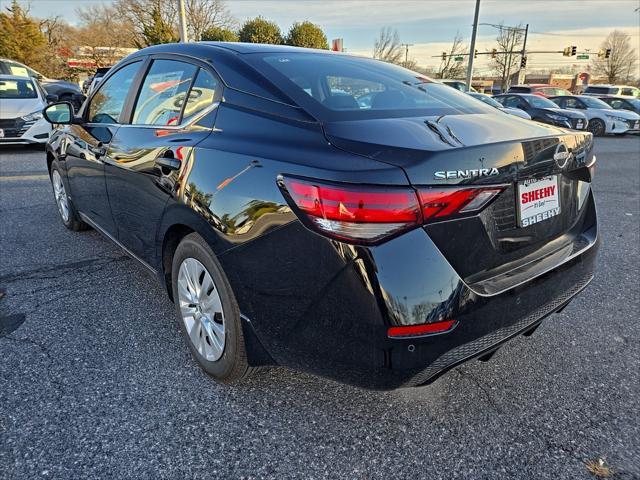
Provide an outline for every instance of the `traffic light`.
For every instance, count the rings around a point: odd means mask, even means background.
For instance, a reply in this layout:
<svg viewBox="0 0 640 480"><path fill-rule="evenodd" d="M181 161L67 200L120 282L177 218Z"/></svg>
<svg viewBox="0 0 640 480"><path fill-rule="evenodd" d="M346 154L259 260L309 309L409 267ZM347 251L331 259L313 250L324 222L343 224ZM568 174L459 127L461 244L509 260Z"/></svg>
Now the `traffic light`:
<svg viewBox="0 0 640 480"><path fill-rule="evenodd" d="M608 59L609 57L610 59L611 53L611 49L606 49L605 52L604 58Z"/></svg>
<svg viewBox="0 0 640 480"><path fill-rule="evenodd" d="M570 56L571 52L571 47L565 47L563 50L563 56Z"/></svg>
<svg viewBox="0 0 640 480"><path fill-rule="evenodd" d="M478 50L476 48L474 51L474 59L476 59L478 54Z"/></svg>
<svg viewBox="0 0 640 480"><path fill-rule="evenodd" d="M523 56L521 59L520 67L522 68L526 68L527 60L527 56Z"/></svg>
<svg viewBox="0 0 640 480"><path fill-rule="evenodd" d="M491 54L491 58L496 58L497 56L497 49L493 48Z"/></svg>
<svg viewBox="0 0 640 480"><path fill-rule="evenodd" d="M446 61L447 57L447 52L442 52L442 61Z"/></svg>
<svg viewBox="0 0 640 480"><path fill-rule="evenodd" d="M571 46L571 52L570 56L575 56L577 52L577 46Z"/></svg>

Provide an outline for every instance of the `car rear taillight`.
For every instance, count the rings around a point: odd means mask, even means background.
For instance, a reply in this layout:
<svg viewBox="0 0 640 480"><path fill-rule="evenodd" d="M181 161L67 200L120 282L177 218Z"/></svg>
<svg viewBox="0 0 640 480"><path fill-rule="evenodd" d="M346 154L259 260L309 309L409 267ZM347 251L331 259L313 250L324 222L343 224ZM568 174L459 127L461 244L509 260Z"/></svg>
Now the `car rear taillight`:
<svg viewBox="0 0 640 480"><path fill-rule="evenodd" d="M411 187L362 186L328 183L284 177L279 184L284 184L286 192L297 209L303 213L305 218L301 217L306 224L328 236L336 239L366 243L374 243L380 239L418 225L421 220L420 210L415 192Z"/></svg>
<svg viewBox="0 0 640 480"><path fill-rule="evenodd" d="M501 187L457 188L448 188L430 187L418 189L418 194L422 210L423 217L425 222L437 221L459 215L479 212L504 189Z"/></svg>
<svg viewBox="0 0 640 480"><path fill-rule="evenodd" d="M481 187L421 188L417 190L411 187L342 184L299 178L279 176L278 183L288 201L305 225L328 237L352 243L365 244L374 244L390 237L428 222L439 221L467 214L475 214L482 209L504 189L500 187Z"/></svg>

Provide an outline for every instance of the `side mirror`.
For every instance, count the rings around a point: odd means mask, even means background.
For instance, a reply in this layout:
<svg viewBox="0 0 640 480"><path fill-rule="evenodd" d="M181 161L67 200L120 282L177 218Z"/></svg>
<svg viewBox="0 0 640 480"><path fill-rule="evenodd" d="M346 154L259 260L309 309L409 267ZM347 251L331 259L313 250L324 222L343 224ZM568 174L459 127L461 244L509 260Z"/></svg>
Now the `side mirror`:
<svg viewBox="0 0 640 480"><path fill-rule="evenodd" d="M73 106L68 102L61 102L57 103L53 103L44 108L43 113L44 118L50 123L55 124L70 124L74 123L74 113Z"/></svg>
<svg viewBox="0 0 640 480"><path fill-rule="evenodd" d="M51 104L52 103L57 102L59 98L58 95L52 94L47 94L45 98L47 102Z"/></svg>

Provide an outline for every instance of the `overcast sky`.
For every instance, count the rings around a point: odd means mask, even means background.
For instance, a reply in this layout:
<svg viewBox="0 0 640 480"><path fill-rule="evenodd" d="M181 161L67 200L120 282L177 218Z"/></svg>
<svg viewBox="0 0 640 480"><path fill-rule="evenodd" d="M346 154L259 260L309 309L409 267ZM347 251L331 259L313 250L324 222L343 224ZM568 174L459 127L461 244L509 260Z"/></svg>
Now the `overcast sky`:
<svg viewBox="0 0 640 480"><path fill-rule="evenodd" d="M329 40L340 37L344 39L344 47L350 52L370 56L377 33L385 25L398 30L401 42L414 44L409 50L409 55L421 65L436 66L440 61L432 55L438 55L449 47L457 30L468 43L470 37L475 0L403 0L394 1L372 0L227 0L227 5L234 16L241 22L248 18L260 15L277 23L285 33L294 21L308 20L321 25ZM528 50L560 50L569 45L577 45L579 51L591 50L596 53L604 37L615 28L630 33L635 49L640 52L640 6L640 0L481 0L480 23L529 24ZM31 13L43 17L57 14L64 16L72 23L76 20L73 6L104 2L96 0L31 0ZM528 67L537 68L550 66L581 64L575 59L558 55L530 54ZM479 26L478 51L493 49L496 30L489 26ZM477 62L476 73L488 73L487 59L481 57ZM9 1L2 0L3 7Z"/></svg>

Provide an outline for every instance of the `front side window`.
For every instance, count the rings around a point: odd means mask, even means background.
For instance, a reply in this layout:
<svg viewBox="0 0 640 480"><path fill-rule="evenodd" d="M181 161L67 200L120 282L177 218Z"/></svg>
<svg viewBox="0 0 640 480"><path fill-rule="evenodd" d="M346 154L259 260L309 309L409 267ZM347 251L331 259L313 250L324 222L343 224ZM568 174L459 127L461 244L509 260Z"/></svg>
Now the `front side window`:
<svg viewBox="0 0 640 480"><path fill-rule="evenodd" d="M179 125L184 101L197 69L194 65L178 61L160 59L162 60L154 60L146 75L135 106L132 123L140 125Z"/></svg>
<svg viewBox="0 0 640 480"><path fill-rule="evenodd" d="M523 108L524 106L524 102L522 102L520 98L515 96L510 96L505 98L503 102L500 102L505 106L511 108Z"/></svg>
<svg viewBox="0 0 640 480"><path fill-rule="evenodd" d="M255 54L246 56L247 60L285 93L316 117L326 121L337 121L351 119L378 118L431 115L481 113L492 113L491 108L448 86L432 80L422 74L386 62L344 55L295 52L283 54Z"/></svg>
<svg viewBox="0 0 640 480"><path fill-rule="evenodd" d="M27 79L0 79L0 98L5 99L30 99L37 98L36 88L30 79L26 78Z"/></svg>
<svg viewBox="0 0 640 480"><path fill-rule="evenodd" d="M136 62L125 66L116 72L100 85L99 89L91 99L88 111L88 123L106 123L115 124L120 123L120 118L129 90L142 62Z"/></svg>

